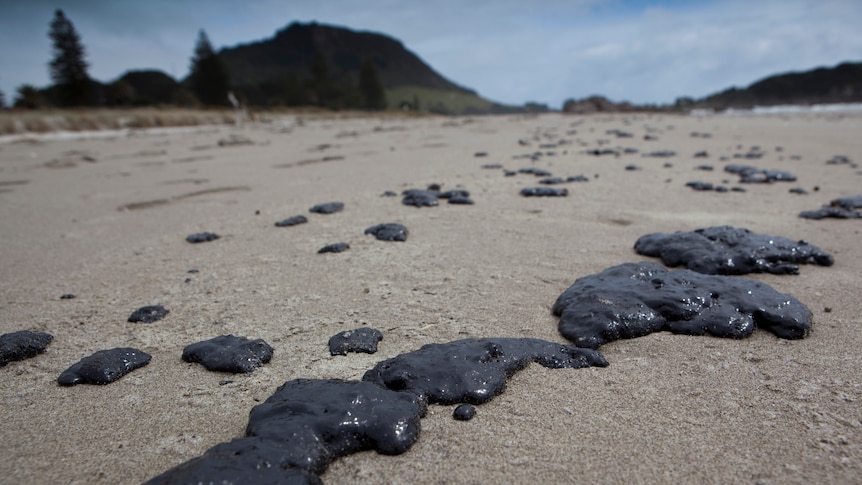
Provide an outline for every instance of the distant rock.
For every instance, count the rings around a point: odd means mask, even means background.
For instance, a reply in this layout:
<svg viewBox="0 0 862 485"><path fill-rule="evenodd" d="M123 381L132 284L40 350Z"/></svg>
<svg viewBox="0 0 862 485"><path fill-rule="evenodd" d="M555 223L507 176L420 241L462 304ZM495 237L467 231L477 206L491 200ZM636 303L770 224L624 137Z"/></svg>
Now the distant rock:
<svg viewBox="0 0 862 485"><path fill-rule="evenodd" d="M601 112L627 112L634 111L635 107L627 102L615 103L602 96L590 96L590 97L578 100L573 99L569 99L564 102L562 109L563 113L576 114L585 114Z"/></svg>

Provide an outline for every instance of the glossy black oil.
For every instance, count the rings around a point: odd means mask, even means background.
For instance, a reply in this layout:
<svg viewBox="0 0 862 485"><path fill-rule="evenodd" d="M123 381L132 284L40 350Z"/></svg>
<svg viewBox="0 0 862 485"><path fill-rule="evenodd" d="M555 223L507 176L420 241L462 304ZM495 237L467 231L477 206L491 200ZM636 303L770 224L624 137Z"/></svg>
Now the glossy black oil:
<svg viewBox="0 0 862 485"><path fill-rule="evenodd" d="M213 241L221 237L217 234L209 232L202 232L198 233L192 234L186 237L186 241L194 244Z"/></svg>
<svg viewBox="0 0 862 485"><path fill-rule="evenodd" d="M146 484L225 483L247 483L310 484L321 483L317 474L323 473L331 462L343 456L366 450L393 455L405 452L419 438L420 420L427 408L413 394L390 391L372 383L357 381L297 379L285 383L263 403L254 407L251 411L245 437L217 445L198 457L176 467L150 480Z"/></svg>
<svg viewBox="0 0 862 485"><path fill-rule="evenodd" d="M847 209L855 209L862 208L862 195L856 195L854 196L849 196L837 198L831 201L830 205Z"/></svg>
<svg viewBox="0 0 862 485"><path fill-rule="evenodd" d="M690 181L686 183L686 186L691 188L696 191L711 191L715 189L715 187L712 183L700 181Z"/></svg>
<svg viewBox="0 0 862 485"><path fill-rule="evenodd" d="M552 196L560 197L568 195L568 190L564 188L546 187L531 187L522 189L520 193L522 196L529 197L535 196L542 197L554 197Z"/></svg>
<svg viewBox="0 0 862 485"><path fill-rule="evenodd" d="M230 335L223 335L204 341L188 345L183 350L182 359L187 362L201 364L210 371L241 373L249 373L271 360L274 348L261 339L251 340L247 338Z"/></svg>
<svg viewBox="0 0 862 485"><path fill-rule="evenodd" d="M223 484L320 485L324 483L318 475L302 469L283 465L285 452L290 450L289 446L270 440L263 440L256 438L240 438L214 446L201 455L177 466L147 481L142 485L192 485L205 484L210 485Z"/></svg>
<svg viewBox="0 0 862 485"><path fill-rule="evenodd" d="M684 266L691 270L706 274L739 275L753 273L798 274L798 264L815 264L830 267L834 262L833 256L804 241L754 233L747 229L728 226L719 226L699 229L692 232L660 233L649 234L639 237L634 246L635 251L642 255L661 258L666 266Z"/></svg>
<svg viewBox="0 0 862 485"><path fill-rule="evenodd" d="M359 352L371 354L376 353L378 344L383 339L383 335L379 330L368 327L362 327L357 329L342 331L330 338L328 344L331 355L346 355L350 352Z"/></svg>
<svg viewBox="0 0 862 485"><path fill-rule="evenodd" d="M473 205L474 201L469 197L459 196L455 195L448 199L448 204L459 205Z"/></svg>
<svg viewBox="0 0 862 485"><path fill-rule="evenodd" d="M667 158L676 156L676 152L671 150L659 150L650 152L643 154L644 157Z"/></svg>
<svg viewBox="0 0 862 485"><path fill-rule="evenodd" d="M344 208L344 203L335 201L337 202L331 202L315 205L308 210L313 213L324 214L331 214L342 211Z"/></svg>
<svg viewBox="0 0 862 485"><path fill-rule="evenodd" d="M102 385L112 383L132 371L149 363L151 359L150 355L137 349L126 347L98 351L74 364L66 370L58 377L58 384L65 386L71 386L79 384L93 384Z"/></svg>
<svg viewBox="0 0 862 485"><path fill-rule="evenodd" d="M247 436L283 445L281 466L297 468L320 474L335 459L360 451L373 449L383 454L399 454L409 449L418 437L420 430L420 419L425 413L425 405L409 393L394 392L367 382L356 381L297 379L285 383L266 401L252 409L246 431Z"/></svg>
<svg viewBox="0 0 862 485"><path fill-rule="evenodd" d="M531 338L472 338L439 344L428 344L415 351L403 354L381 362L363 375L363 380L375 383L396 391L408 391L419 396L424 402L445 404L466 403L479 404L489 401L505 389L507 377L531 363L536 362L548 368L579 368L591 366L607 366L607 361L597 352L573 347L568 345Z"/></svg>
<svg viewBox="0 0 862 485"><path fill-rule="evenodd" d="M760 169L756 167L745 165L729 164L724 167L725 172L737 174L740 178L740 183L769 183L781 181L790 182L797 180L796 176L789 172L780 170L768 169Z"/></svg>
<svg viewBox="0 0 862 485"><path fill-rule="evenodd" d="M431 207L439 205L438 198L439 192L434 190L414 189L409 189L402 192L403 198L401 204L418 207Z"/></svg>
<svg viewBox="0 0 862 485"><path fill-rule="evenodd" d="M275 223L275 227L288 227L300 224L307 223L308 219L303 215L296 215Z"/></svg>
<svg viewBox="0 0 862 485"><path fill-rule="evenodd" d="M144 306L134 311L128 318L128 322L137 323L152 323L162 319L170 312L161 305L153 305L151 306Z"/></svg>
<svg viewBox="0 0 862 485"><path fill-rule="evenodd" d="M30 358L44 352L48 345L53 339L52 334L23 330L0 335L0 368L11 362L18 361Z"/></svg>
<svg viewBox="0 0 862 485"><path fill-rule="evenodd" d="M624 263L599 273L581 278L559 296L552 308L553 315L560 316L559 332L577 346L594 349L610 341L639 337L665 330L680 334L697 335L709 334L717 337L742 338L749 336L758 327L768 330L780 338L791 339L805 338L811 327L811 312L806 306L791 296L779 293L764 283L733 276L706 275L689 270L670 271L654 262Z"/></svg>
<svg viewBox="0 0 862 485"><path fill-rule="evenodd" d="M552 173L546 170L534 167L528 167L524 168L518 169L518 173L525 174L530 174L534 175L538 177L551 177Z"/></svg>
<svg viewBox="0 0 862 485"><path fill-rule="evenodd" d="M862 218L862 212L835 206L825 206L817 210L802 211L798 217L817 220L827 218L846 219L855 219Z"/></svg>
<svg viewBox="0 0 862 485"><path fill-rule="evenodd" d="M373 234L378 240L389 241L407 241L408 230L404 225L397 223L383 223L385 224L380 224L367 228L364 232L364 234Z"/></svg>
<svg viewBox="0 0 862 485"><path fill-rule="evenodd" d="M476 413L476 409L473 405L467 404L461 404L454 409L453 414L453 419L461 421L468 421L475 417Z"/></svg>
<svg viewBox="0 0 862 485"><path fill-rule="evenodd" d="M335 243L325 246L318 250L318 254L329 253L338 253L343 252L349 249L350 247L348 243L340 242L339 243Z"/></svg>
<svg viewBox="0 0 862 485"><path fill-rule="evenodd" d="M461 189L456 189L447 191L438 194L438 198L442 199L463 198L469 198L470 195L469 191Z"/></svg>

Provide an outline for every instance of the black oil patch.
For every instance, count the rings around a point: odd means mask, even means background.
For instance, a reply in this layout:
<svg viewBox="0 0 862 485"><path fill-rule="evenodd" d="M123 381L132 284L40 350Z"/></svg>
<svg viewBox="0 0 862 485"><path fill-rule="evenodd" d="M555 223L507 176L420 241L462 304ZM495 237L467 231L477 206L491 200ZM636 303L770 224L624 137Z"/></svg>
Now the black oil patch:
<svg viewBox="0 0 862 485"><path fill-rule="evenodd" d="M634 245L635 251L642 255L661 258L664 264L671 267L684 266L688 269L704 274L739 275L754 273L789 274L799 274L799 264L815 264L830 267L834 262L833 257L819 248L801 240L792 240L784 237L765 235L751 232L747 229L728 226L719 226L699 229L692 232L654 233L641 236Z"/></svg>
<svg viewBox="0 0 862 485"><path fill-rule="evenodd" d="M308 210L313 213L324 214L330 214L342 211L344 208L344 203L335 201L337 202L331 202L315 205Z"/></svg>
<svg viewBox="0 0 862 485"><path fill-rule="evenodd" d="M811 311L792 296L777 292L766 284L732 276L707 275L688 270L669 271L654 262L619 264L600 273L578 279L555 302L552 309L554 315L560 316L559 332L577 346L594 349L613 340L639 337L665 330L680 334L697 335L709 334L718 337L743 338L752 334L756 326L770 331L780 338L791 339L805 338L811 327Z"/></svg>
<svg viewBox="0 0 862 485"><path fill-rule="evenodd" d="M348 243L340 242L339 243L335 243L327 245L318 250L318 254L329 253L340 253L345 251L349 249L350 247Z"/></svg>
<svg viewBox="0 0 862 485"><path fill-rule="evenodd" d="M346 355L350 352L359 352L371 354L376 353L378 344L383 338L383 334L377 329L366 327L362 327L357 329L342 331L330 338L328 344L331 355Z"/></svg>
<svg viewBox="0 0 862 485"><path fill-rule="evenodd" d="M448 343L426 345L415 351L403 354L381 362L363 376L363 381L370 381L396 391L409 391L429 403L451 404L462 403L480 404L489 401L505 389L506 379L532 362L536 362L548 368L581 368L591 366L606 366L607 362L600 353L563 344L532 338L471 338Z"/></svg>
<svg viewBox="0 0 862 485"><path fill-rule="evenodd" d="M192 234L186 237L186 241L194 244L213 241L220 238L220 235L210 232L202 232L198 233Z"/></svg>
<svg viewBox="0 0 862 485"><path fill-rule="evenodd" d="M204 341L188 345L184 349L182 355L183 360L190 363L199 363L211 371L239 373L249 373L271 360L274 349L262 339L251 340L244 337L240 337L230 334L217 337Z"/></svg>
<svg viewBox="0 0 862 485"><path fill-rule="evenodd" d="M151 359L150 355L137 349L126 347L98 351L74 364L62 373L57 380L59 384L65 386L71 386L84 383L102 385L112 383L132 371L149 363Z"/></svg>
<svg viewBox="0 0 862 485"><path fill-rule="evenodd" d="M378 240L387 241L407 241L408 230L404 225L397 223L383 223L385 224L380 224L367 228L364 232L364 234L373 234Z"/></svg>
<svg viewBox="0 0 862 485"><path fill-rule="evenodd" d="M23 330L0 335L0 367L6 366L8 363L32 358L46 350L47 346L54 338L51 334L26 330Z"/></svg>
<svg viewBox="0 0 862 485"><path fill-rule="evenodd" d="M293 216L285 219L281 221L275 223L275 227L288 227L300 224L307 223L308 219L302 215L296 215L298 216Z"/></svg>
<svg viewBox="0 0 862 485"><path fill-rule="evenodd" d="M568 190L564 188L546 187L530 187L522 189L520 193L522 196L529 197L562 197L568 195Z"/></svg>
<svg viewBox="0 0 862 485"><path fill-rule="evenodd" d="M401 204L418 207L431 207L439 205L438 198L439 192L433 190L413 189L409 189L402 192L403 198Z"/></svg>
<svg viewBox="0 0 862 485"><path fill-rule="evenodd" d="M162 319L170 312L161 305L153 305L151 306L145 306L138 309L133 312L128 319L128 322L137 323L152 323Z"/></svg>

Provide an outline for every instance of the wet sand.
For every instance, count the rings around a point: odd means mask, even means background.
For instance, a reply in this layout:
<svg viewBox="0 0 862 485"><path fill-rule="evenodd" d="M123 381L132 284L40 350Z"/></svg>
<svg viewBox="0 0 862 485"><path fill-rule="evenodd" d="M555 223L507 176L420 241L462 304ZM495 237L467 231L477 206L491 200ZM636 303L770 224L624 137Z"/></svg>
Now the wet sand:
<svg viewBox="0 0 862 485"><path fill-rule="evenodd" d="M862 277L859 220L806 220L796 216L838 197L862 194L862 168L824 163L838 154L862 164L862 114L803 114L795 115L689 117L665 115L565 116L561 115L454 118L313 118L241 127L213 127L66 140L0 142L0 334L29 328L55 335L45 354L0 368L0 398L4 407L0 438L2 483L139 483L244 433L250 409L295 377L358 379L377 362L423 346L473 337L534 337L563 343L551 305L574 280L629 261L658 260L637 255L632 246L644 234L729 225L810 242L835 256L833 267L802 265L799 275L748 275L798 299L814 312L813 330L805 340L782 340L761 329L745 341L662 333L602 345L607 368L550 369L534 364L510 378L506 392L477 408L476 418L465 422L452 419L453 406L430 405L418 442L399 457L363 452L335 461L322 476L325 483L659 483L850 483L862 477ZM272 361L250 374L218 374L180 360L185 345L227 334L263 339L275 348ZM152 362L109 385L60 387L56 379L67 367L97 350L131 346L152 355ZM468 190L475 204L416 208L380 194L431 185ZM376 354L330 355L327 342L335 333L363 326L378 328L384 335ZM591 181L565 184L567 197L522 197L521 189L539 186L535 175L504 176L504 169L542 168L561 178L585 174ZM793 172L798 181L739 185L737 175L721 171L728 162ZM407 242L384 242L362 233L372 225L401 222L410 230ZM126 322L131 312L145 305L163 305L171 313L152 324ZM746 192L697 192L684 185L695 180L746 188ZM326 215L309 213L310 206L333 201L344 202L344 211ZM636 147L638 154L593 156L588 149ZM184 238L199 232L216 232L218 240L190 245ZM351 245L344 253L316 254L319 248L340 241ZM274 223L302 213L308 223L275 228ZM764 153L760 159L739 159L754 146ZM661 149L677 152L670 158L641 156ZM807 196L788 192L803 187Z"/></svg>

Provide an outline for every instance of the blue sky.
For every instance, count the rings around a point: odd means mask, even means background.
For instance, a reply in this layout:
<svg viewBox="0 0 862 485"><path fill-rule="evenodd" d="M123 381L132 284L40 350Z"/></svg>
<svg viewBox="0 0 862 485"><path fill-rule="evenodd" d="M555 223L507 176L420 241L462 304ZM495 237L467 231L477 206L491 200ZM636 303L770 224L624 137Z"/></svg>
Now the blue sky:
<svg viewBox="0 0 862 485"><path fill-rule="evenodd" d="M231 46L269 37L292 21L310 21L384 33L399 40L444 76L495 101L513 104L535 101L559 108L565 99L600 94L617 101L626 100L638 103L669 103L679 96L701 97L733 86L742 87L770 74L834 65L843 61L862 61L862 0L533 0L288 0L148 0L0 0L0 88L10 102L19 84L47 85L51 45L46 33L56 7L63 9L82 37L92 78L108 82L130 69L158 68L177 78L185 77L198 30L203 28L217 47Z"/></svg>

